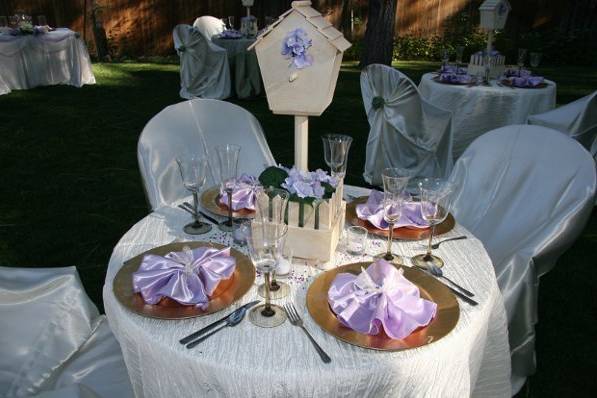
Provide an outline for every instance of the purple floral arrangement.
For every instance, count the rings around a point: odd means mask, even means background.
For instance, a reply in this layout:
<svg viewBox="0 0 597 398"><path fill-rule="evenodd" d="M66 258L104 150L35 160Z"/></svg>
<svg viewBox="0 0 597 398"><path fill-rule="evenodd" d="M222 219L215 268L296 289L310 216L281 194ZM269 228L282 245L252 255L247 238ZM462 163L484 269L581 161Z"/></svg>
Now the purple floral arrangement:
<svg viewBox="0 0 597 398"><path fill-rule="evenodd" d="M291 60L290 67L293 66L298 69L302 69L312 65L313 61L312 55L308 54L308 50L312 45L312 41L307 34L302 28L297 28L297 29L290 31L286 36L282 44L282 49L281 54Z"/></svg>
<svg viewBox="0 0 597 398"><path fill-rule="evenodd" d="M326 172L320 169L313 171L302 171L293 166L292 168L287 168L283 166L272 166L263 171L259 178L259 180L263 186L278 188L288 191L291 195L290 200L300 202L308 203L318 199L329 199L335 191L338 181Z"/></svg>

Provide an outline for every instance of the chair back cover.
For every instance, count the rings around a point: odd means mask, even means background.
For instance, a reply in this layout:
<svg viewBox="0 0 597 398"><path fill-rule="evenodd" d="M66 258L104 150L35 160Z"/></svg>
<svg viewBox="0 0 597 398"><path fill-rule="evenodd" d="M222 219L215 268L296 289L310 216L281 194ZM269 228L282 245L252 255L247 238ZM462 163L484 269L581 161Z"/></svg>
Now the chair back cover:
<svg viewBox="0 0 597 398"><path fill-rule="evenodd" d="M186 101L167 107L150 120L141 134L138 145L138 161L148 200L152 210L170 204L191 194L183 186L175 157L185 153L207 153L212 161L213 147L224 144L236 144L241 146L238 168L239 174L243 172L258 176L265 167L276 164L259 123L251 113L236 105L226 102L214 100L195 99L190 101ZM210 172L205 187L217 184Z"/></svg>
<svg viewBox="0 0 597 398"><path fill-rule="evenodd" d="M132 391L119 346L112 334L104 316L98 316L98 310L85 293L75 267L55 268L16 268L0 267L0 346L2 350L0 357L0 389L6 398L26 395L68 397L108 397L113 396L132 397Z"/></svg>
<svg viewBox="0 0 597 398"><path fill-rule="evenodd" d="M230 96L231 87L230 72L226 50L214 44L203 36L197 29L187 25L177 25L173 31L173 37L174 45L180 59L180 76L181 84L180 97L187 99L196 97L218 99L224 99Z"/></svg>
<svg viewBox="0 0 597 398"><path fill-rule="evenodd" d="M513 385L535 371L534 340L534 325L537 321L537 300L539 277L549 271L563 252L572 244L582 231L591 213L596 182L594 162L590 155L575 141L554 130L538 126L514 125L493 130L476 139L457 161L450 177L455 186L453 214L457 220L483 242L492 260L508 313Z"/></svg>
<svg viewBox="0 0 597 398"><path fill-rule="evenodd" d="M544 113L530 116L528 119L529 124L545 126L565 133L578 141L588 150L592 152L593 156L597 156L597 149L592 149L593 144L597 138L597 91L591 94L555 109Z"/></svg>
<svg viewBox="0 0 597 398"><path fill-rule="evenodd" d="M225 24L222 20L212 16L203 16L195 19L193 26L199 30L207 39L212 40L213 36L221 34L225 29Z"/></svg>
<svg viewBox="0 0 597 398"><path fill-rule="evenodd" d="M366 67L361 73L361 90L366 113L371 128L368 137L364 175L365 180L371 184L381 185L381 173L384 168L394 167L403 169L405 175L448 177L453 165L452 149L451 113L434 106L421 97L416 86L407 76L395 69L384 65L373 64Z"/></svg>

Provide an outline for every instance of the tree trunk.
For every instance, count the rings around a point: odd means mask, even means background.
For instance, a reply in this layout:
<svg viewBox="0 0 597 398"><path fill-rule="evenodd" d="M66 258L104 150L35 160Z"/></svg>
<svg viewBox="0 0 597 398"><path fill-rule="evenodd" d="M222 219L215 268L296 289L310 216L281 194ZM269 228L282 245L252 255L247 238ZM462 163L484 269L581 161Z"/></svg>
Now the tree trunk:
<svg viewBox="0 0 597 398"><path fill-rule="evenodd" d="M391 65L393 49L393 44L395 25L395 17L397 0L369 0L368 19L361 57L361 67L376 63Z"/></svg>

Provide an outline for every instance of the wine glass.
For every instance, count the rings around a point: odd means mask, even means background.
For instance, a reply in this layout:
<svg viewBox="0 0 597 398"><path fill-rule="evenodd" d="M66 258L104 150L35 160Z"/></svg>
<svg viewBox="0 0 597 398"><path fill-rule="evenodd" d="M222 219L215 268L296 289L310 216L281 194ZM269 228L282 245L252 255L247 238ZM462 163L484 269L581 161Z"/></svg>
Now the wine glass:
<svg viewBox="0 0 597 398"><path fill-rule="evenodd" d="M235 28L235 16L228 16L227 19L228 23L228 27L231 31L232 30Z"/></svg>
<svg viewBox="0 0 597 398"><path fill-rule="evenodd" d="M285 220L287 216L287 209L290 195L287 191L275 188L260 189L256 193L256 202L257 212L254 218L265 225L271 223L279 225L286 224ZM271 280L269 284L269 293L267 291L268 289L265 283L259 286L257 290L260 296L265 297L269 294L275 299L286 297L290 291L290 286L284 282L280 282L275 279L275 271L273 271Z"/></svg>
<svg viewBox="0 0 597 398"><path fill-rule="evenodd" d="M205 182L207 173L207 158L199 155L192 155L183 157L176 159L184 186L188 190L192 193L193 197L194 213L193 212L194 221L184 226L183 230L188 234L193 235L200 235L209 232L212 228L211 224L200 221L199 211L198 195Z"/></svg>
<svg viewBox="0 0 597 398"><path fill-rule="evenodd" d="M324 134L322 138L324 149L324 159L331 171L331 175L340 179L343 179L346 173L348 155L352 141L352 137L346 135L336 134Z"/></svg>
<svg viewBox="0 0 597 398"><path fill-rule="evenodd" d="M441 268L444 263L441 258L432 254L432 242L436 225L441 224L447 217L450 210L451 202L452 184L446 180L439 178L426 178L421 180L419 184L421 193L420 196L421 214L422 218L428 222L430 226L430 230L427 253L414 256L411 260L414 265L425 268L429 263Z"/></svg>
<svg viewBox="0 0 597 398"><path fill-rule="evenodd" d="M542 57L542 53L536 52L531 52L530 55L530 63L531 67L536 68L538 67L541 61Z"/></svg>
<svg viewBox="0 0 597 398"><path fill-rule="evenodd" d="M232 202L232 194L237 183L238 163L239 155L241 147L233 144L219 145L215 148L217 159L217 174L223 191L226 193L228 201L228 218L226 221L222 221L218 226L221 231L228 232L233 231L234 228Z"/></svg>
<svg viewBox="0 0 597 398"><path fill-rule="evenodd" d="M0 27L7 27L8 25L8 20L6 16L0 16Z"/></svg>
<svg viewBox="0 0 597 398"><path fill-rule="evenodd" d="M384 219L388 224L388 233L387 250L383 253L378 254L375 258L381 258L390 262L401 263L401 257L392 253L392 245L394 225L400 218L403 205L407 198L407 195L405 191L409 178L404 176L402 170L398 168L387 168L382 171L382 177L384 188L383 208L384 214Z"/></svg>
<svg viewBox="0 0 597 398"><path fill-rule="evenodd" d="M442 67L443 65L442 69L445 70L448 65L450 57L450 52L448 48L443 48L441 49Z"/></svg>
<svg viewBox="0 0 597 398"><path fill-rule="evenodd" d="M287 224L280 224L253 220L250 224L246 224L240 227L248 229L244 233L247 238L247 244L251 259L257 270L263 273L265 282L265 304L260 305L252 309L249 314L249 320L256 326L268 328L279 326L286 320L286 312L280 307L271 303L270 292L270 273L276 269L282 255L288 228Z"/></svg>
<svg viewBox="0 0 597 398"><path fill-rule="evenodd" d="M527 49L523 48L519 48L521 49L518 49L518 53L517 64L519 68L519 76L525 64L527 53Z"/></svg>
<svg viewBox="0 0 597 398"><path fill-rule="evenodd" d="M456 49L456 61L457 67L464 62L463 61L464 46L457 46Z"/></svg>
<svg viewBox="0 0 597 398"><path fill-rule="evenodd" d="M37 19L38 26L47 26L47 20L45 15L39 15L38 14Z"/></svg>

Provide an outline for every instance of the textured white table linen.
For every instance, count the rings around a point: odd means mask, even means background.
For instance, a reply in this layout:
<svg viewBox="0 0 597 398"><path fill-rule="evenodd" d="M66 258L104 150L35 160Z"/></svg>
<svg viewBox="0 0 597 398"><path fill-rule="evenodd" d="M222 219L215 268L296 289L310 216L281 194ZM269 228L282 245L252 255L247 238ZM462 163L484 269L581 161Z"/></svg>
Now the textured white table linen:
<svg viewBox="0 0 597 398"><path fill-rule="evenodd" d="M61 28L45 34L12 36L8 34L0 34L0 95L5 94L11 90L27 89L39 86L65 84L80 87L85 84L95 84L95 78L92 71L89 55L85 44L72 30Z"/></svg>
<svg viewBox="0 0 597 398"><path fill-rule="evenodd" d="M212 37L213 43L220 47L224 48L227 52L231 75L233 78L233 85L235 93L238 98L246 98L259 95L261 92L261 78L259 66L255 51L247 51L247 47L254 43L255 39L244 38L234 39L227 39Z"/></svg>
<svg viewBox="0 0 597 398"><path fill-rule="evenodd" d="M453 153L455 159L460 156L475 138L491 130L508 125L519 124L525 124L529 115L542 113L554 108L556 103L556 83L546 80L548 87L537 89L512 88L498 86L495 80L491 82L491 86L477 86L471 87L439 83L432 80L435 75L431 72L422 76L419 88L420 94L431 103L441 108L452 112L453 132Z"/></svg>
<svg viewBox="0 0 597 398"><path fill-rule="evenodd" d="M177 397L190 396L213 397L299 397L424 397L503 397L510 396L510 361L505 310L492 265L483 245L459 225L448 236L467 234L470 239L444 244L436 252L446 260L445 273L474 291L480 304L475 308L460 302L460 319L455 329L441 340L422 348L392 353L367 350L344 343L322 331L309 316L305 304L305 295L311 277L321 272L317 268L296 264L289 280L294 288L291 297L276 301L281 304L288 299L293 301L304 318L306 327L332 359L331 365L323 363L304 334L288 322L277 328L262 330L246 320L237 327L224 330L190 351L178 343L179 339L219 318L221 314L180 321L156 320L135 315L122 307L113 295L112 284L114 277L124 261L150 248L178 240L193 240L181 231L184 224L190 220L189 215L178 208L164 207L155 211L131 228L116 246L111 257L103 293L105 309L111 326L121 345L136 397ZM420 242L396 242L393 249L408 257L425 249ZM340 246L334 265L371 260L370 256L350 256L341 252ZM194 239L229 244L228 237L214 227L211 233ZM384 250L385 241L371 239L367 253L374 254ZM258 297L255 285L240 302L245 303ZM366 190L346 187L349 194L364 194Z"/></svg>

